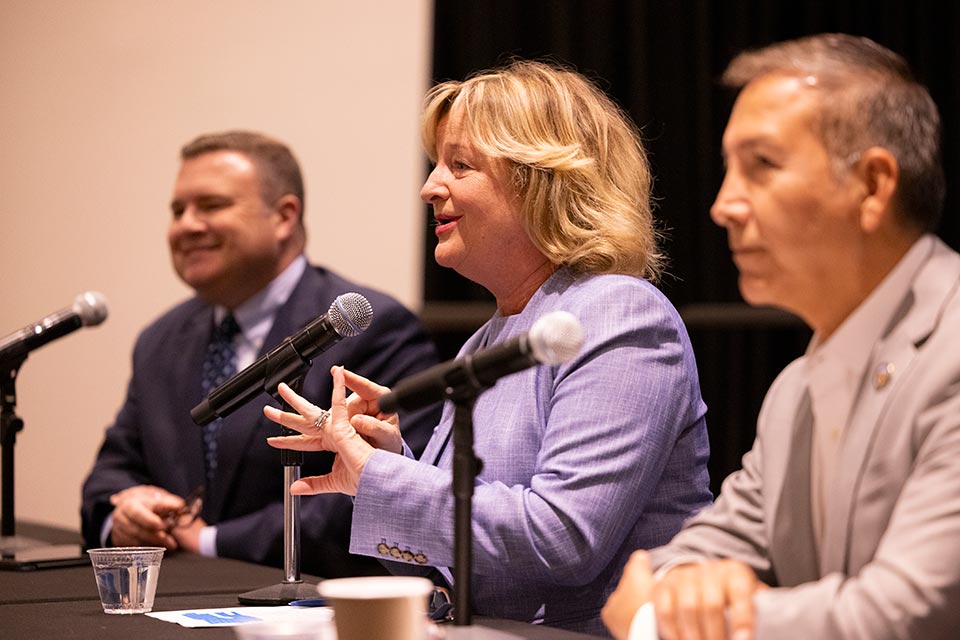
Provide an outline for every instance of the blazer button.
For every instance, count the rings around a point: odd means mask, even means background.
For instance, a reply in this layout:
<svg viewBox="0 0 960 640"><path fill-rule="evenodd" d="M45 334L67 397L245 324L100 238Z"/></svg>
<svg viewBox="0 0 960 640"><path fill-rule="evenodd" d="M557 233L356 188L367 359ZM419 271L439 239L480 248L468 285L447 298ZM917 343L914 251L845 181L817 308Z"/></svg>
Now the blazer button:
<svg viewBox="0 0 960 640"><path fill-rule="evenodd" d="M414 554L410 551L405 549L402 553L402 557L405 561L409 562L413 561L414 557Z"/></svg>
<svg viewBox="0 0 960 640"><path fill-rule="evenodd" d="M381 543L377 545L377 551L382 555L388 555L390 551L388 545L384 543Z"/></svg>
<svg viewBox="0 0 960 640"><path fill-rule="evenodd" d="M422 553L419 553L414 555L414 561L417 563L422 565L427 563L428 560L426 555Z"/></svg>
<svg viewBox="0 0 960 640"><path fill-rule="evenodd" d="M401 551L397 546L396 548L395 546L390 548L389 552L390 556L398 560L401 556Z"/></svg>

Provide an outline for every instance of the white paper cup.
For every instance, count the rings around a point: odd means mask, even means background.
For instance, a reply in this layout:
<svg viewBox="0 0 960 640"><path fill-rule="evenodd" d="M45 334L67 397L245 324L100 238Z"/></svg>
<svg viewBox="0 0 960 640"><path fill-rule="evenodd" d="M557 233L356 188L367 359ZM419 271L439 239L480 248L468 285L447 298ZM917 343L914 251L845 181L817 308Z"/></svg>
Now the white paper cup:
<svg viewBox="0 0 960 640"><path fill-rule="evenodd" d="M109 614L133 614L150 612L153 607L161 562L165 549L161 547L117 547L87 550L94 570L103 611Z"/></svg>
<svg viewBox="0 0 960 640"><path fill-rule="evenodd" d="M338 640L424 640L426 632L427 598L434 588L432 582L425 578L393 576L378 577L362 577L324 580L318 584L318 591L333 607Z"/></svg>

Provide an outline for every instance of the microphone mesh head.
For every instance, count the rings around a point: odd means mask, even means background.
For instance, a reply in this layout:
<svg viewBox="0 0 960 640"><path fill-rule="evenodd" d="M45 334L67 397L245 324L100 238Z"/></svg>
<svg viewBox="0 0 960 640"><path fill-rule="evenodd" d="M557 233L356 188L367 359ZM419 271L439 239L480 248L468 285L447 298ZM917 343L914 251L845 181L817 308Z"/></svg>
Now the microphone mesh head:
<svg viewBox="0 0 960 640"><path fill-rule="evenodd" d="M571 313L563 311L556 311L544 315L535 322L529 333L529 344L535 359L542 364L557 365L567 361L574 357L580 350L583 340L583 332L580 323Z"/></svg>
<svg viewBox="0 0 960 640"><path fill-rule="evenodd" d="M93 326L98 325L104 321L108 314L106 299L102 294L92 291L88 291L78 295L75 299L72 309L80 318L83 326Z"/></svg>
<svg viewBox="0 0 960 640"><path fill-rule="evenodd" d="M333 302L328 311L328 318L335 331L342 337L350 337L358 335L367 329L372 321L373 314L371 305L365 297L358 293L353 292L340 295Z"/></svg>

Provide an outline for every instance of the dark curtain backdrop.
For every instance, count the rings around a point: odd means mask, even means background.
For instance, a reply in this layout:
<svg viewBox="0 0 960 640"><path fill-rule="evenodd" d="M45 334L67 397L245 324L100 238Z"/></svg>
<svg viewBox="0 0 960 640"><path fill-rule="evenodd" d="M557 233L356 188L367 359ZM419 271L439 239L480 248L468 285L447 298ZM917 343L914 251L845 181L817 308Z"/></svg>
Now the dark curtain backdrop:
<svg viewBox="0 0 960 640"><path fill-rule="evenodd" d="M697 356L711 435L711 472L715 492L722 478L735 468L753 440L756 416L764 393L780 369L803 351L810 332L794 318L783 313L745 308L737 292L735 271L727 251L725 233L710 222L707 212L722 179L719 143L733 97L716 82L730 57L744 49L822 31L839 31L868 36L905 56L938 103L944 120L944 160L949 185L945 216L938 234L953 247L960 248L960 224L957 217L960 144L960 2L838 0L830 2L627 0L436 0L432 79L461 79L473 71L503 63L513 57L550 59L568 64L597 81L632 116L643 132L656 178L657 215L668 237L664 247L670 259L669 273L660 286L680 310L688 326ZM433 229L427 224L424 317L446 357L452 357L463 340L493 311L488 292L433 263Z"/></svg>

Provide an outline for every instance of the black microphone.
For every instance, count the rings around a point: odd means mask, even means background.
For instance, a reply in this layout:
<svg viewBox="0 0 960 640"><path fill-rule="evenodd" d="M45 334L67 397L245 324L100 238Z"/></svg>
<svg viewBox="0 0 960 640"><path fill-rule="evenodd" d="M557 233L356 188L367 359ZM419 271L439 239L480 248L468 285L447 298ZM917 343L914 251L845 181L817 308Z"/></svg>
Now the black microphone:
<svg viewBox="0 0 960 640"><path fill-rule="evenodd" d="M320 316L251 365L238 373L210 392L206 399L191 410L191 416L196 425L204 426L219 417L225 417L263 391L273 394L280 382L289 382L299 369L310 366L312 358L326 350L345 337L357 336L368 328L372 320L372 307L365 297L358 293L345 293L335 299L326 314Z"/></svg>
<svg viewBox="0 0 960 640"><path fill-rule="evenodd" d="M378 399L378 406L383 413L395 413L400 409L411 411L448 398L456 399L466 394L476 394L494 385L498 379L537 364L558 365L572 358L581 348L583 335L580 323L572 314L564 311L556 311L544 315L535 322L529 331L506 342L434 366L399 382L391 391Z"/></svg>
<svg viewBox="0 0 960 640"><path fill-rule="evenodd" d="M106 301L103 295L97 292L89 291L77 296L72 306L55 312L38 321L8 335L0 340L0 362L4 365L18 365L32 351L83 326L95 326L104 321L108 314Z"/></svg>

